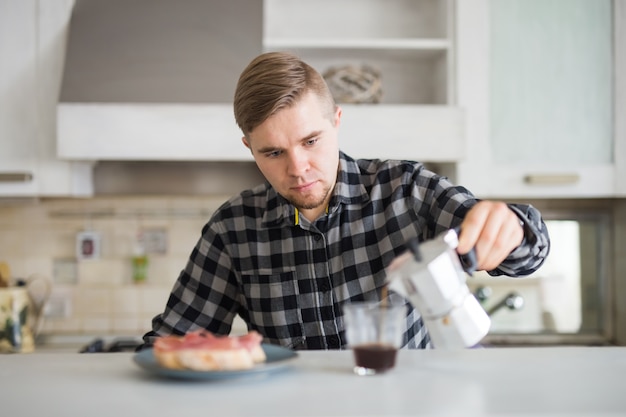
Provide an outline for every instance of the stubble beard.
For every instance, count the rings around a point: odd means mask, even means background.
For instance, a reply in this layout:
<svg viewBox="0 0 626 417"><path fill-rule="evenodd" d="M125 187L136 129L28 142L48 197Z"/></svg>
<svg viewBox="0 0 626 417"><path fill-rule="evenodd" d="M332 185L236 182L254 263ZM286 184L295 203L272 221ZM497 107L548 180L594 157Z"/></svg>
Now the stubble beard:
<svg viewBox="0 0 626 417"><path fill-rule="evenodd" d="M319 197L303 196L292 196L289 200L295 207L301 210L308 210L318 208L324 204L330 192L330 187L326 186L322 191L322 193Z"/></svg>

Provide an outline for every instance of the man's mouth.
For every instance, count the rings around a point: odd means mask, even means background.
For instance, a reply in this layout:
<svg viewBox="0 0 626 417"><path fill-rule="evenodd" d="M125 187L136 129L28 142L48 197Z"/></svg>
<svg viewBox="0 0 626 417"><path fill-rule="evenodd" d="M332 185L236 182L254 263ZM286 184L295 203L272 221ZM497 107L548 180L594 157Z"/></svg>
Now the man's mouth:
<svg viewBox="0 0 626 417"><path fill-rule="evenodd" d="M312 181L304 184L291 187L291 189L297 192L303 192L308 191L312 189L316 183L316 181Z"/></svg>

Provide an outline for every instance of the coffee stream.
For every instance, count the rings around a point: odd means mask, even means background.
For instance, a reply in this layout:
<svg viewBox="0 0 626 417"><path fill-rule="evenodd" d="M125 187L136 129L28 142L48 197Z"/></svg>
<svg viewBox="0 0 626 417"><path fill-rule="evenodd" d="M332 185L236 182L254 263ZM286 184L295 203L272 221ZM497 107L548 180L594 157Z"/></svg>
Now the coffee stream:
<svg viewBox="0 0 626 417"><path fill-rule="evenodd" d="M383 326L384 326L386 310L388 305L388 285L384 284L381 290L381 316L379 319L379 325L378 340L379 344L383 344L382 338L384 330Z"/></svg>
<svg viewBox="0 0 626 417"><path fill-rule="evenodd" d="M384 284L384 285L381 290L381 306L382 308L386 308L387 307L388 293L388 284Z"/></svg>

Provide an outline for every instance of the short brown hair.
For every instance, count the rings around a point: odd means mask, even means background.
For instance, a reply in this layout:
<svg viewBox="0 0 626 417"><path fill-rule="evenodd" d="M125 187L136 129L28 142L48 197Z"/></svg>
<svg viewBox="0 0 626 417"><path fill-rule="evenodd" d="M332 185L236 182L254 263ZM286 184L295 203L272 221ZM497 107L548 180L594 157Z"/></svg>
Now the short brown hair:
<svg viewBox="0 0 626 417"><path fill-rule="evenodd" d="M322 76L313 68L296 56L286 52L268 52L258 56L249 63L240 76L234 96L234 110L235 120L245 136L271 116L282 109L291 107L298 102L301 97L310 91L314 92L319 98L328 104L328 117L332 118L335 108L335 103L328 87Z"/></svg>

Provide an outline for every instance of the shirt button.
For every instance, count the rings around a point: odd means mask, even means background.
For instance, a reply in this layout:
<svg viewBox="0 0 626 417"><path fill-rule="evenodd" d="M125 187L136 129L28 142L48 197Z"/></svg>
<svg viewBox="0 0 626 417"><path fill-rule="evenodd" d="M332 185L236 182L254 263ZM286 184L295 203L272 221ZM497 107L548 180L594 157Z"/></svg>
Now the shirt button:
<svg viewBox="0 0 626 417"><path fill-rule="evenodd" d="M319 288L320 288L321 291L325 292L330 290L330 288L329 284L325 283L322 283Z"/></svg>
<svg viewBox="0 0 626 417"><path fill-rule="evenodd" d="M322 238L322 236L318 234L314 236L314 238L317 242L318 241Z"/></svg>
<svg viewBox="0 0 626 417"><path fill-rule="evenodd" d="M328 339L328 344L330 348L339 348L339 338L336 336L330 336Z"/></svg>

